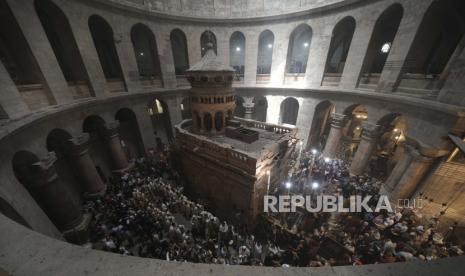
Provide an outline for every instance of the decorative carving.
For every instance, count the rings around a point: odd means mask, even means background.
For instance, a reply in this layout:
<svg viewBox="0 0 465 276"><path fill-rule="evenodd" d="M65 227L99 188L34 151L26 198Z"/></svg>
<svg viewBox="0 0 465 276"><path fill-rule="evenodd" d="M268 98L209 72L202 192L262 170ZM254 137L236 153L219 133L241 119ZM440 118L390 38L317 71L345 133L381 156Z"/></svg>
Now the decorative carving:
<svg viewBox="0 0 465 276"><path fill-rule="evenodd" d="M119 135L119 129L120 125L118 121L114 121L107 123L105 126L105 137L109 139Z"/></svg>
<svg viewBox="0 0 465 276"><path fill-rule="evenodd" d="M57 173L54 165L57 160L56 154L53 152L49 152L47 156L36 163L32 164L31 177L32 188L38 188L45 185L52 183L57 177Z"/></svg>
<svg viewBox="0 0 465 276"><path fill-rule="evenodd" d="M344 127L347 122L347 116L342 114L334 113L332 113L331 116L331 126L336 128L340 128Z"/></svg>
<svg viewBox="0 0 465 276"><path fill-rule="evenodd" d="M362 125L363 132L362 133L362 138L369 139L375 139L379 137L381 127L378 125L367 122L363 122Z"/></svg>
<svg viewBox="0 0 465 276"><path fill-rule="evenodd" d="M88 150L90 137L88 133L84 133L80 136L71 138L69 140L71 152L70 153L74 155L80 155L85 154Z"/></svg>

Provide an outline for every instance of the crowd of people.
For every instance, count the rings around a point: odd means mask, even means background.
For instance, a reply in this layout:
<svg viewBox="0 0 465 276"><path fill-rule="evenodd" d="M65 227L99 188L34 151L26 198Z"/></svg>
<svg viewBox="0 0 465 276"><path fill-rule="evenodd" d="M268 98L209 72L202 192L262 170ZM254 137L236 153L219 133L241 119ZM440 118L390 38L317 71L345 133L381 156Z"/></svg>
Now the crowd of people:
<svg viewBox="0 0 465 276"><path fill-rule="evenodd" d="M456 225L452 225L445 234L437 231L438 217L425 222L417 213L422 211L408 208L395 208L393 213L382 210L382 212L338 213L310 213L303 211L292 214L286 213L274 214L273 220L293 234L300 235L312 240L311 244L322 247L323 241L329 240L341 249L341 254L322 261L317 251L311 258L314 265L317 259L317 265L340 265L382 263L390 263L399 261L422 260L432 260L443 257L462 255L464 247L452 244L452 238ZM290 180L293 184L288 193L319 195L333 195L348 198L352 195L371 196L369 204L374 209L379 197L379 192L382 182L367 175L358 176L350 175L348 162L338 159L332 160L311 152L306 152L298 169L291 175ZM282 187L275 192L283 193L286 187Z"/></svg>
<svg viewBox="0 0 465 276"><path fill-rule="evenodd" d="M205 208L203 204L194 201L185 196L181 176L171 167L169 152L164 152L155 158L138 158L133 169L118 177L112 178L105 197L87 201L86 211L93 214L90 242L93 248L122 254L162 259L170 261L206 263L277 266L317 266L350 265L417 260L421 261L463 254L462 248L450 242L450 233L444 235L437 232L434 223L421 224L413 212L407 211L372 213L311 213L300 210L294 213L271 213L258 217L254 228L239 227L230 221L221 220ZM346 162L339 160L329 160L305 151L297 168L290 177L294 187L288 190L276 189L277 194L284 192L301 194L309 193L343 195L372 195L375 202L381 182L368 176L350 176ZM317 189L308 184L316 182L320 183Z"/></svg>

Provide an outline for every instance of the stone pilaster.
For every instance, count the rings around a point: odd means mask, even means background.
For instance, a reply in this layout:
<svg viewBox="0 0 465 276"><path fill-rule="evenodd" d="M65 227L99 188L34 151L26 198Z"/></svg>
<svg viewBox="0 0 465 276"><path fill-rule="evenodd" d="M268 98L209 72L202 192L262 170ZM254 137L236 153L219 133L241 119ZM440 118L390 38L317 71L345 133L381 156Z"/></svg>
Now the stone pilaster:
<svg viewBox="0 0 465 276"><path fill-rule="evenodd" d="M284 76L285 72L286 62L288 47L288 33L290 30L285 28L281 29L273 30L275 37L274 46L272 57L271 74L271 85L276 86L281 86L284 82Z"/></svg>
<svg viewBox="0 0 465 276"><path fill-rule="evenodd" d="M253 101L254 98L252 97L243 97L244 101L242 104L245 109L245 113L244 118L247 119L253 119L254 106L255 104Z"/></svg>
<svg viewBox="0 0 465 276"><path fill-rule="evenodd" d="M364 24L359 24L363 22L357 22L353 38L351 43L343 73L342 74L341 81L339 87L346 89L355 89L358 82L359 77L362 71L363 64L368 50L369 45L377 18L373 14L370 19L366 18L362 19Z"/></svg>
<svg viewBox="0 0 465 276"><path fill-rule="evenodd" d="M258 44L259 34L252 32L248 32L246 38L245 61L244 84L248 86L254 86L256 82L257 66L258 48Z"/></svg>
<svg viewBox="0 0 465 276"><path fill-rule="evenodd" d="M366 122L362 123L363 130L361 140L354 157L351 163L350 173L356 175L360 175L364 173L370 161L377 144L379 135L380 126Z"/></svg>
<svg viewBox="0 0 465 276"><path fill-rule="evenodd" d="M123 171L129 168L129 164L127 158L121 144L121 141L119 135L119 123L115 121L107 124L105 133L107 144L111 157L113 161L113 166L116 171Z"/></svg>
<svg viewBox="0 0 465 276"><path fill-rule="evenodd" d="M89 154L89 134L85 134L81 136L76 138L70 139L71 149L71 158L74 163L79 175L80 179L85 191L85 195L91 197L103 195L105 193L106 189L105 185L101 179L91 158Z"/></svg>
<svg viewBox="0 0 465 276"><path fill-rule="evenodd" d="M106 83L105 76L103 72L91 33L88 26L88 17L75 12L77 2L70 1L67 5L63 7L63 12L65 12L69 20L70 26L74 35L78 49L87 72L92 92L95 97L102 98L106 96Z"/></svg>
<svg viewBox="0 0 465 276"><path fill-rule="evenodd" d="M323 156L331 158L334 158L337 152L337 150L339 146L342 135L342 129L345 125L347 122L347 116L342 114L334 113L331 116L331 127L329 135L323 152Z"/></svg>
<svg viewBox="0 0 465 276"><path fill-rule="evenodd" d="M329 51L332 34L332 24L324 24L327 22L319 22L317 27L312 25L314 32L311 43L310 48L310 52L308 58L306 72L306 82L307 86L313 88L322 86L321 85L324 73L327 56Z"/></svg>
<svg viewBox="0 0 465 276"><path fill-rule="evenodd" d="M175 88L177 84L176 83L176 79L174 61L170 38L170 34L169 30L163 30L163 32L159 32L162 30L155 30L157 46L158 53L154 53L158 56L160 64L160 68L162 76L163 87L168 88Z"/></svg>
<svg viewBox="0 0 465 276"><path fill-rule="evenodd" d="M49 155L44 159L32 165L30 179L30 188L40 203L41 206L47 214L60 230L65 231L78 227L83 222L83 217L80 211L80 207L77 202L73 201L73 197L66 184L62 183L58 176L54 166L57 159L54 153L49 153Z"/></svg>
<svg viewBox="0 0 465 276"><path fill-rule="evenodd" d="M0 82L2 85L2 89L0 89L0 106L5 112L9 119L14 119L19 118L29 113L30 113L30 109L22 99L21 95L2 62L0 62Z"/></svg>
<svg viewBox="0 0 465 276"><path fill-rule="evenodd" d="M112 22L114 26L114 42L117 53L117 57L119 61L121 67L122 77L122 81L124 82L127 91L134 92L141 91L142 87L139 78L139 74L136 60L133 47L131 40L130 33L130 28L126 25L126 21L119 21L115 22Z"/></svg>
<svg viewBox="0 0 465 276"><path fill-rule="evenodd" d="M44 78L46 86L48 87L51 95L53 97L52 104L64 104L73 101L73 96L64 77L52 48L45 32L34 8L34 1L21 0L7 1L20 27L27 42Z"/></svg>

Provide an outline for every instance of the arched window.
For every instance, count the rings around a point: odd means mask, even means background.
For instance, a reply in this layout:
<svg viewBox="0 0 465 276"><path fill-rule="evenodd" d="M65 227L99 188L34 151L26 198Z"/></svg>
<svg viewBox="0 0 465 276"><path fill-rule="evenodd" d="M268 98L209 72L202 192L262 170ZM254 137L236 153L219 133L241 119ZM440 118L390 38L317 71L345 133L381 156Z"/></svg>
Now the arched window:
<svg viewBox="0 0 465 276"><path fill-rule="evenodd" d="M131 39L138 68L140 79L144 81L151 80L158 80L155 83L151 82L144 82L144 84L149 85L161 85L161 72L157 46L155 37L152 31L145 25L138 23L133 26L131 30Z"/></svg>
<svg viewBox="0 0 465 276"><path fill-rule="evenodd" d="M286 73L299 74L304 74L306 71L307 64L310 48L312 37L312 29L307 25L304 24L299 26L292 32L290 36L288 50L286 66Z"/></svg>
<svg viewBox="0 0 465 276"><path fill-rule="evenodd" d="M170 34L170 39L172 50L176 75L185 75L185 72L189 67L188 50L186 37L183 31L179 29L174 29Z"/></svg>
<svg viewBox="0 0 465 276"><path fill-rule="evenodd" d="M271 74L272 58L274 42L274 36L272 32L267 29L260 34L259 39L258 47L257 64L257 82L259 79L258 75L267 75Z"/></svg>
<svg viewBox="0 0 465 276"><path fill-rule="evenodd" d="M238 81L243 80L245 68L245 37L242 33L237 31L232 34L230 40L230 65L235 69L236 75L235 81L236 80Z"/></svg>
<svg viewBox="0 0 465 276"><path fill-rule="evenodd" d="M38 64L27 42L17 21L6 0L0 0L0 59L8 73L10 77L16 85L23 99L31 110L35 110L55 103L53 96L45 86L44 77ZM35 89L31 92L31 83Z"/></svg>
<svg viewBox="0 0 465 276"><path fill-rule="evenodd" d="M364 60L359 86L366 88L373 88L379 82L379 74L381 74L388 56L403 15L403 7L397 3L392 5L384 11L378 19L375 25Z"/></svg>
<svg viewBox="0 0 465 276"><path fill-rule="evenodd" d="M325 73L331 73L342 74L348 54L352 40L356 24L354 19L351 17L346 17L337 23L333 30L332 37L328 54L325 69Z"/></svg>
<svg viewBox="0 0 465 276"><path fill-rule="evenodd" d="M284 100L281 104L280 109L280 124L283 124L296 125L298 114L299 109L299 105L298 101L294 98L289 97Z"/></svg>
<svg viewBox="0 0 465 276"><path fill-rule="evenodd" d="M111 88L110 90L113 92L118 92L126 89L124 82L122 70L121 66L115 45L113 31L109 24L101 17L97 15L91 15L88 22L89 27L99 59L104 75L108 82L123 82L122 85L115 89Z"/></svg>
<svg viewBox="0 0 465 276"><path fill-rule="evenodd" d="M202 58L204 56L207 50L207 45L208 43L212 43L213 45L213 49L216 55L217 53L217 42L216 37L214 33L208 30L204 32L203 32L200 38L201 54Z"/></svg>
<svg viewBox="0 0 465 276"><path fill-rule="evenodd" d="M435 75L441 74L462 37L464 36L465 30L465 2L461 0L445 0L441 1L434 1L429 8L424 16L406 60L410 61L404 65L404 72L408 74Z"/></svg>
<svg viewBox="0 0 465 276"><path fill-rule="evenodd" d="M35 0L34 2L36 11L55 55L62 72L67 82L71 84L82 83L83 81L86 85L88 81L87 73L68 20L63 12L51 0Z"/></svg>

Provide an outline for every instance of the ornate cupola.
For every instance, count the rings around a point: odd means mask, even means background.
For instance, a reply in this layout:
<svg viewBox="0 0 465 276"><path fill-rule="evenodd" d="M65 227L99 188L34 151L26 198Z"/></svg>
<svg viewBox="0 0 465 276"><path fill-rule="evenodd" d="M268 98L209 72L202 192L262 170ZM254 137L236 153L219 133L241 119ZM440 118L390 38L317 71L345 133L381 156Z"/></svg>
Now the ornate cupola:
<svg viewBox="0 0 465 276"><path fill-rule="evenodd" d="M232 119L235 107L235 91L232 85L234 69L222 63L217 57L213 49L213 44L208 43L206 52L202 59L196 64L191 67L187 72L187 77L191 85L191 90L190 95L193 123L193 131L197 133L207 134L211 135L224 133L227 120Z"/></svg>

